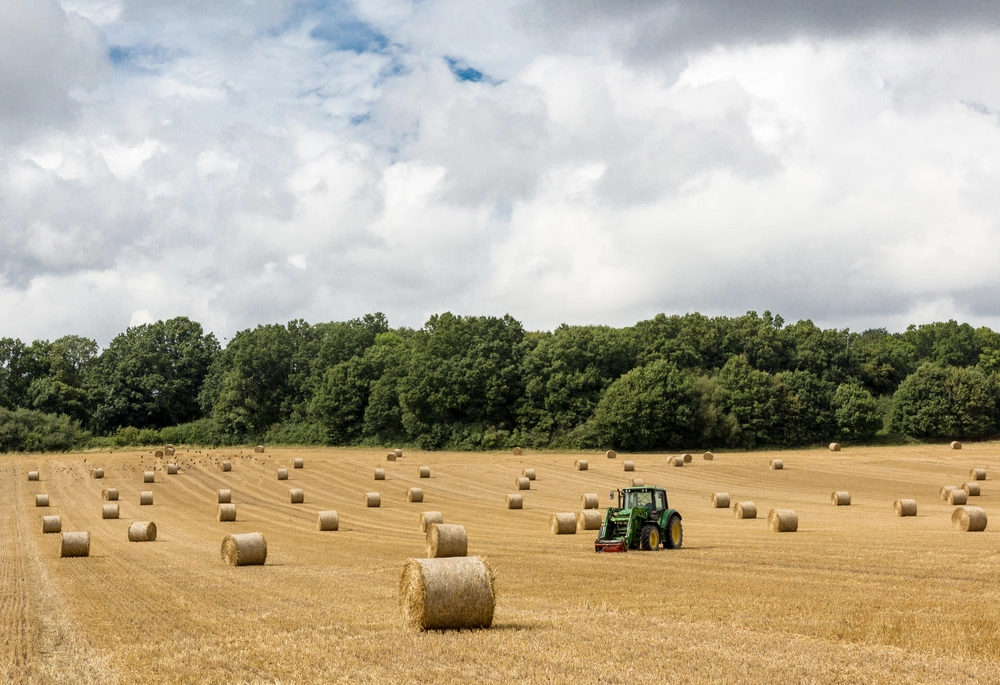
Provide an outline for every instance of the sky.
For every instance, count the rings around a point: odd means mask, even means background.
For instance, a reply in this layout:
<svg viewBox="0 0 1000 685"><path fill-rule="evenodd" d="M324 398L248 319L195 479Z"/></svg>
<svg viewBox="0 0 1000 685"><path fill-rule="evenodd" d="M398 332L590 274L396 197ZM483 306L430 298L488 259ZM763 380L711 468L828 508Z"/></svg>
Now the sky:
<svg viewBox="0 0 1000 685"><path fill-rule="evenodd" d="M0 5L0 335L30 340L78 333L104 344L129 326L186 315L223 338L263 323L340 321L381 310L394 326L420 327L432 313L512 315L530 329L551 329L562 323L628 325L662 312L736 316L752 309L852 330L954 319L1000 328L1000 9L990 0L904 1L706 0L702 2L557 0L4 0Z"/></svg>

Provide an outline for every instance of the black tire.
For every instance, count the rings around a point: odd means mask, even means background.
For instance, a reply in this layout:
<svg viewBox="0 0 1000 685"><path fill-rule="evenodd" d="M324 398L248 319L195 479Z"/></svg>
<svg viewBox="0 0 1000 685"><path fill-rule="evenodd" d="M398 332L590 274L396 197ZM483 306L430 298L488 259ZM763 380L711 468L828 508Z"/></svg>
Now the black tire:
<svg viewBox="0 0 1000 685"><path fill-rule="evenodd" d="M658 550L661 544L661 534L658 526L654 524L644 526L640 535L640 549L647 551Z"/></svg>
<svg viewBox="0 0 1000 685"><path fill-rule="evenodd" d="M668 520L664 544L667 549L678 549L682 547L683 543L683 529L680 516L674 513Z"/></svg>

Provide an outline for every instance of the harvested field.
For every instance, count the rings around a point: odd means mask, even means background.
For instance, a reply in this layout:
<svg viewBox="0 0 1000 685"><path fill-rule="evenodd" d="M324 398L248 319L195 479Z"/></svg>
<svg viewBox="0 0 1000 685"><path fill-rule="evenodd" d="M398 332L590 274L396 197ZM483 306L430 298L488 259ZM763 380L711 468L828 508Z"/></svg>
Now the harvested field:
<svg viewBox="0 0 1000 685"><path fill-rule="evenodd" d="M572 682L631 683L646 675L671 683L754 682L994 683L1000 668L1000 525L967 535L952 527L952 508L939 494L941 483L965 483L971 468L998 470L1000 443L965 443L960 451L945 445L728 454L672 468L664 455L640 455L644 483L667 487L670 504L684 516L684 549L600 555L593 553L594 530L556 537L548 531L551 513L577 511L582 493L598 493L601 513L609 491L629 483L620 463L597 454L411 452L400 462L385 462L385 451L348 449L190 450L176 445L177 475L144 485L142 474L156 465L149 451L102 453L103 480L93 480L86 459L95 455L0 455L0 497L9 505L0 532L0 682L162 683L211 682L449 683ZM398 586L406 559L425 557L425 540L405 493L418 485L444 518L467 529L471 554L485 558L496 571L497 605L490 630L422 634L403 625ZM710 504L714 492L728 492L734 502L753 501L763 515L772 509L794 509L800 521L795 535L773 535L764 516L742 520ZM267 539L267 560L263 566L228 567L219 557L225 535L260 531ZM62 531L90 531L90 557L60 559L60 535L42 534L41 514L61 516ZM311 466L295 473L295 485L311 493L305 504L292 505L275 469L303 457ZM505 509L505 495L526 467L545 475L523 494L523 511ZM235 524L216 521L218 489L230 489L241 514ZM986 479L974 504L1000 519L1000 488ZM126 534L132 521L156 520L156 543L131 544ZM366 508L364 498L376 466L386 469L381 508ZM121 519L101 520L102 489L118 488ZM317 531L317 511L338 511L337 533ZM920 505L914 517L896 517L892 503L911 498ZM851 507L830 506L833 490L850 491ZM669 577L670 593L656 583L627 583L631 578ZM142 488L155 492L155 508L138 506ZM436 477L419 480L415 460L431 465ZM977 608L957 621L949 617L971 598ZM780 475L767 469L773 457L791 465ZM50 494L50 508L35 509L34 495ZM649 659L647 637L657 634L657 659ZM595 462L584 473L573 468L579 458ZM235 465L229 474L217 470L222 458ZM406 659L386 659L386 644ZM40 470L41 483L27 480L28 470ZM615 650L593 649L611 640Z"/></svg>

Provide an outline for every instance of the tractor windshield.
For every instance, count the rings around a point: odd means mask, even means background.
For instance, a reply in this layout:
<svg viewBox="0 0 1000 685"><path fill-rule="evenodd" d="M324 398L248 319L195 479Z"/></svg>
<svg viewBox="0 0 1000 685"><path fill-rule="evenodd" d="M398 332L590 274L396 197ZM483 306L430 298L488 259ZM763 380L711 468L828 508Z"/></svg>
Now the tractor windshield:
<svg viewBox="0 0 1000 685"><path fill-rule="evenodd" d="M626 491L624 499L624 508L631 509L639 507L643 507L652 509L652 491Z"/></svg>

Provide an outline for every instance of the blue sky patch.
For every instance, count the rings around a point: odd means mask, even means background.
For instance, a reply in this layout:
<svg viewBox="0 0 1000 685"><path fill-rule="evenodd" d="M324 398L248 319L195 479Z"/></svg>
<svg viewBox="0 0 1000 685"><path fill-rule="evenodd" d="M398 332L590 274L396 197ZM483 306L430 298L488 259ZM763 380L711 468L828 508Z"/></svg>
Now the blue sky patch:
<svg viewBox="0 0 1000 685"><path fill-rule="evenodd" d="M476 69L463 60L446 56L445 60L449 68L458 80L477 83L484 82L492 85L496 85L500 82L477 69Z"/></svg>

